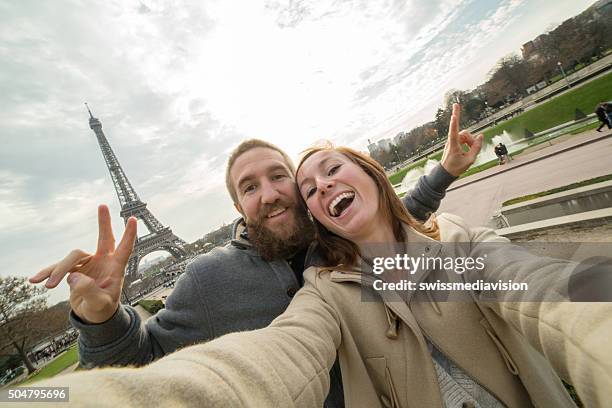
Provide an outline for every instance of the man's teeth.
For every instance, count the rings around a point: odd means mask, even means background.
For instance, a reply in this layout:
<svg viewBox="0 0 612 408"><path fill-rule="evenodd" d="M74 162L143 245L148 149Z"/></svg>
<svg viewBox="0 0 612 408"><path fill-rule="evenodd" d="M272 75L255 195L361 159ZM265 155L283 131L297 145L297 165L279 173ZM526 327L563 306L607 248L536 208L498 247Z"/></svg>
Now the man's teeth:
<svg viewBox="0 0 612 408"><path fill-rule="evenodd" d="M286 211L287 208L280 208L272 212L267 215L267 218L271 218L276 216Z"/></svg>
<svg viewBox="0 0 612 408"><path fill-rule="evenodd" d="M345 198L353 198L355 194L354 192L347 192L341 194L337 197L329 204L328 209L331 215L335 217L335 216L340 215L336 213L336 208L335 208L340 201Z"/></svg>

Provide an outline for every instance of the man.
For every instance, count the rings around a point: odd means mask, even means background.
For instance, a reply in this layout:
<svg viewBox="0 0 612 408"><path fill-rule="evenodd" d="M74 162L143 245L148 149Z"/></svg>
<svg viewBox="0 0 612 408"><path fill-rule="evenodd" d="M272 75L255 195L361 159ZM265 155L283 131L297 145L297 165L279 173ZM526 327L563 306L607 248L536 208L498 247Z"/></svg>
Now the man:
<svg viewBox="0 0 612 408"><path fill-rule="evenodd" d="M601 133L603 127L607 125L608 129L612 129L612 123L608 114L608 108L612 106L611 104L602 102L597 105L595 112L598 118L601 123L596 130Z"/></svg>
<svg viewBox="0 0 612 408"><path fill-rule="evenodd" d="M235 206L242 217L234 223L234 238L230 244L195 259L177 282L173 293L167 298L165 308L143 323L133 308L119 303L124 271L136 237L136 219L128 219L122 239L116 250L107 206L99 207L99 236L97 252L92 255L76 249L63 260L40 271L31 281L35 283L48 279L46 287L56 287L65 274L69 273L71 312L70 321L80 332L79 343L80 363L85 366L128 365L143 365L187 345L207 341L228 333L265 327L285 310L292 298L303 283L302 272L316 254L309 250L313 235L313 227L304 208L300 204L295 186L293 165L287 154L275 146L261 140L249 140L240 144L229 157L226 175L226 184ZM428 176L422 178L404 202L417 219L426 220L437 208L451 182L473 163L482 143L482 135L475 137L464 131L460 139L447 142L441 164ZM332 383L326 406L344 406L337 364L332 372ZM464 152L460 143L470 145L469 151Z"/></svg>
<svg viewBox="0 0 612 408"><path fill-rule="evenodd" d="M499 142L499 144L495 146L494 151L499 160L499 165L503 164L508 161L512 160L512 159L509 154L506 146L501 142Z"/></svg>
<svg viewBox="0 0 612 408"><path fill-rule="evenodd" d="M506 146L501 141L499 144L501 155L504 160L504 161L508 161L508 162L512 160L512 157L510 156Z"/></svg>

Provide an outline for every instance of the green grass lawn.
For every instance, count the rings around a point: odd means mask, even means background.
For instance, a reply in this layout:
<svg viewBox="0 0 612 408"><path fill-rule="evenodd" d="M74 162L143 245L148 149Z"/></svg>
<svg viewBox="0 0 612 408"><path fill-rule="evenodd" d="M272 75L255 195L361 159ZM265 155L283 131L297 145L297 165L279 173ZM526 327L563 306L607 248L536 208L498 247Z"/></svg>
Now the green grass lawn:
<svg viewBox="0 0 612 408"><path fill-rule="evenodd" d="M417 162L411 164L388 177L392 185L394 185L400 183L403 179L409 170L410 170L417 167L423 167L427 160L427 158L420 160Z"/></svg>
<svg viewBox="0 0 612 408"><path fill-rule="evenodd" d="M137 303L141 306L149 313L153 315L163 308L164 308L164 304L161 300L151 299L142 299Z"/></svg>
<svg viewBox="0 0 612 408"><path fill-rule="evenodd" d="M612 180L612 173L607 175L601 176L574 183L560 187L549 190L544 191L515 198L505 201L501 206L508 206L514 204L557 193L602 182Z"/></svg>
<svg viewBox="0 0 612 408"><path fill-rule="evenodd" d="M443 151L440 151L407 166L395 173L388 177L392 185L400 183L403 179L408 171L414 168L423 167L427 161L427 160L431 159L435 160L440 161L442 156Z"/></svg>
<svg viewBox="0 0 612 408"><path fill-rule="evenodd" d="M531 132L536 133L575 119L575 111L576 107L586 114L592 113L599 102L612 99L612 74L608 74L555 98L536 107L516 117L503 122L499 125L484 131L485 137L488 141L494 136L503 133L504 130L514 135L523 137L525 129L529 129Z"/></svg>
<svg viewBox="0 0 612 408"><path fill-rule="evenodd" d="M77 345L75 344L65 352L45 366L39 371L35 373L19 384L20 386L30 384L30 383L44 379L53 377L72 365L78 362L78 354Z"/></svg>

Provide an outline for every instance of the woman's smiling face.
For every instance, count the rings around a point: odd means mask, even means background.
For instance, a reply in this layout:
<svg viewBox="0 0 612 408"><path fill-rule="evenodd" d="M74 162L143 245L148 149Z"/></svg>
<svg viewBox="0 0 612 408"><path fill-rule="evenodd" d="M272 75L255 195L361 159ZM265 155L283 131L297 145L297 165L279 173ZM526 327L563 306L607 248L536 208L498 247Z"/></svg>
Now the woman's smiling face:
<svg viewBox="0 0 612 408"><path fill-rule="evenodd" d="M332 150L322 150L313 154L304 161L298 171L297 176L298 187L301 195L313 216L325 227L330 231L340 236L356 243L367 242L382 220L379 211L379 190L374 181L361 167L339 152Z"/></svg>

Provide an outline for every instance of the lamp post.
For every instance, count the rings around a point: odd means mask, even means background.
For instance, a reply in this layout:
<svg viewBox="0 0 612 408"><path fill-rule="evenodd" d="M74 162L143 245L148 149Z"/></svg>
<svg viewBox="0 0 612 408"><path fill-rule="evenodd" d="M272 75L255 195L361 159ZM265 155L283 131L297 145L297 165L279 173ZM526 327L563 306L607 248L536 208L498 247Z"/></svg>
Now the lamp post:
<svg viewBox="0 0 612 408"><path fill-rule="evenodd" d="M395 154L398 161L398 165L400 164L401 160L398 153L397 147L394 146L392 149Z"/></svg>
<svg viewBox="0 0 612 408"><path fill-rule="evenodd" d="M487 118L492 115L491 112L492 109L489 106L487 101L485 100L484 102L485 106L486 118ZM495 118L494 117L492 121L493 125L494 127L496 123Z"/></svg>
<svg viewBox="0 0 612 408"><path fill-rule="evenodd" d="M557 64L563 76L567 83L569 89L571 86L570 81L568 79L566 74L564 70L561 62L558 62Z"/></svg>

